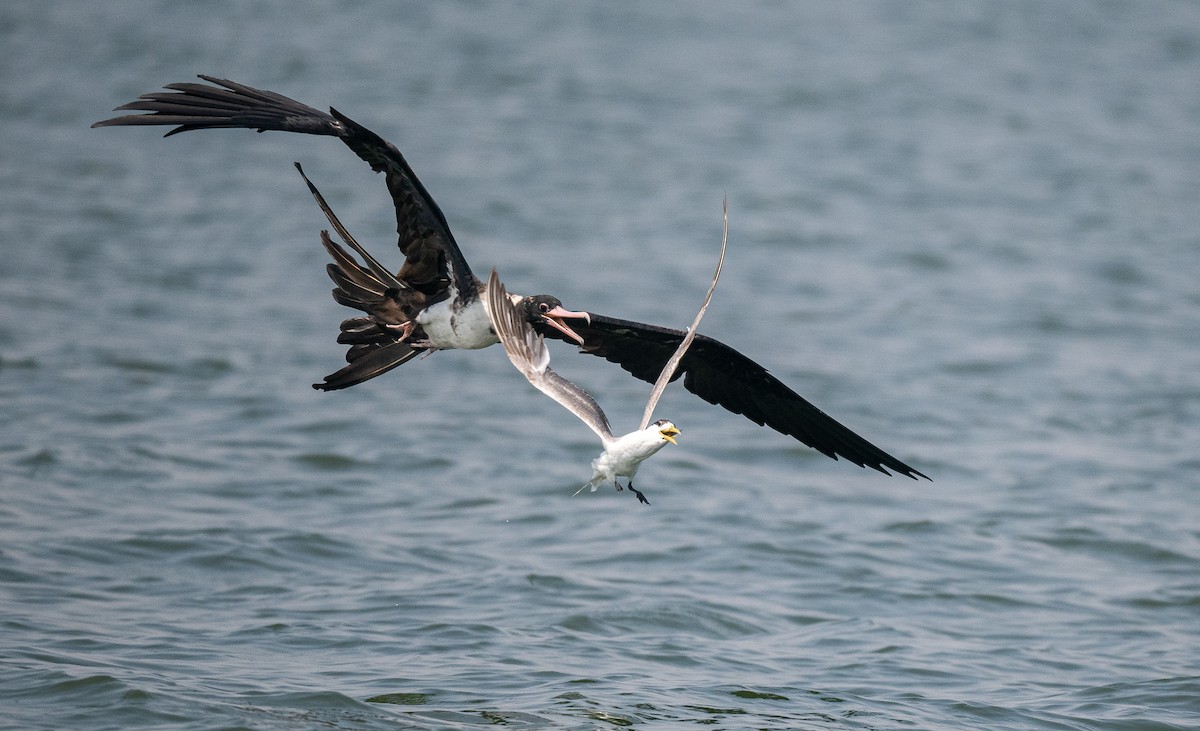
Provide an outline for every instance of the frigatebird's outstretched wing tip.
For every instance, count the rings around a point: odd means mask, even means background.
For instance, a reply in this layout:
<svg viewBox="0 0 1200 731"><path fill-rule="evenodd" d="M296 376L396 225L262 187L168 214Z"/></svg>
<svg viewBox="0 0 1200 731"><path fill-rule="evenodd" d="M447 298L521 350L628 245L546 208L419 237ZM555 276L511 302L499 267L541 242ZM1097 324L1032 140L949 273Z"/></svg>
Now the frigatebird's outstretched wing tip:
<svg viewBox="0 0 1200 731"><path fill-rule="evenodd" d="M922 478L932 483L932 478L925 474L913 468L907 468L907 471L900 472L911 479L918 481Z"/></svg>
<svg viewBox="0 0 1200 731"><path fill-rule="evenodd" d="M836 460L841 457L863 468L870 468L890 477L897 475L904 476L916 481L922 479L933 481L927 475L886 453L847 429L848 433L860 441L863 449L874 453L874 457L851 456L843 451L839 451L832 454L823 450L819 450Z"/></svg>

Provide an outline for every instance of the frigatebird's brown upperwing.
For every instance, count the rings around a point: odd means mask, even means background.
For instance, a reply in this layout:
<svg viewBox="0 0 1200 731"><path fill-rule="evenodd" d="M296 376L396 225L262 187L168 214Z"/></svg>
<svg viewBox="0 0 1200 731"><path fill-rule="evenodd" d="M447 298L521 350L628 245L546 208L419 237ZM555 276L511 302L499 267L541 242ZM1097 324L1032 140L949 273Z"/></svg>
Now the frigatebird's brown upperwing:
<svg viewBox="0 0 1200 731"><path fill-rule="evenodd" d="M406 260L396 277L427 296L430 304L455 296L474 298L477 282L450 231L444 215L396 147L334 109L326 113L279 94L243 85L229 80L203 75L199 76L211 84L177 83L165 86L171 91L149 93L115 110L149 112L118 117L97 122L92 127L166 125L175 127L164 136L192 130L224 128L242 128L263 131L272 130L337 137L377 172L383 172L395 206L399 247Z"/></svg>
<svg viewBox="0 0 1200 731"><path fill-rule="evenodd" d="M406 322L415 305L427 306L451 297L476 298L478 284L456 243L443 214L397 148L369 130L331 108L328 114L282 95L219 78L201 75L210 84L178 83L165 86L171 91L148 93L116 110L147 112L98 121L92 127L174 125L164 136L199 129L237 128L281 131L337 137L377 172L383 172L395 208L399 248L406 260L394 278L349 239L368 264L364 267L339 245L323 236L323 243L335 262L326 268L337 286L333 293L338 302L369 314L342 322L338 342L350 345L346 358L349 364L313 387L325 390L343 389L373 378L413 358L420 350L403 341L401 333L384 326ZM309 182L319 204L341 234L347 235ZM411 289L401 298L395 289Z"/></svg>
<svg viewBox="0 0 1200 731"><path fill-rule="evenodd" d="M927 476L888 454L837 421L792 390L757 363L725 344L703 335L697 334L672 380L683 377L685 388L705 400L790 436L834 459L840 457L861 467L870 467L886 474L889 470L915 479ZM686 334L682 331L590 313L590 322L573 323L572 327L585 340L580 351L598 356L619 365L638 379L653 383ZM547 337L562 340L566 339L551 328L535 325L536 329Z"/></svg>

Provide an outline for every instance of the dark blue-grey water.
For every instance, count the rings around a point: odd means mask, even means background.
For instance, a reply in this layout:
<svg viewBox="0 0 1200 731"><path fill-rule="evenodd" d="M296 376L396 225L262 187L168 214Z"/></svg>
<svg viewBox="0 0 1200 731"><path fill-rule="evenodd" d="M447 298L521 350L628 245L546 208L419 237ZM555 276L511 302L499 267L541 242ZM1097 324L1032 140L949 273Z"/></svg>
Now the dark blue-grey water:
<svg viewBox="0 0 1200 731"><path fill-rule="evenodd" d="M1200 12L1194 2L739 3L364 3L331 5L225 2L11 2L0 5L0 703L7 728L352 729L530 728L1171 729L1200 728ZM550 290L572 307L682 327L702 298L719 244L722 195L729 193L731 229L728 264L703 330L741 349L849 426L935 479L918 483L836 462L672 388L660 407L685 433L638 474L652 508L611 490L573 496L598 448L591 431L527 385L499 350L439 353L347 392L319 394L308 387L342 362L318 231L327 225L290 165L299 159L361 242L395 263L392 209L382 182L336 140L241 131L198 132L162 140L158 129L88 129L118 104L199 72L225 76L346 113L398 144L439 202L477 274L496 266L514 291ZM649 388L611 365L555 347L555 368L594 391L618 427L636 423Z"/></svg>

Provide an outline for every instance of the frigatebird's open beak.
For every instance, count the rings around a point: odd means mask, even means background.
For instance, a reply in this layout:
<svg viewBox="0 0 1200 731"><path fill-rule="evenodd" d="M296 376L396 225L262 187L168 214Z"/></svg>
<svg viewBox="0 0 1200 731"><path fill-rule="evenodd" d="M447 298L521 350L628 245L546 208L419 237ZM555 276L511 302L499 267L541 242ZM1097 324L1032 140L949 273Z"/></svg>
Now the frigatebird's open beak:
<svg viewBox="0 0 1200 731"><path fill-rule="evenodd" d="M584 339L561 320L564 318L582 318L590 324L590 314L586 312L581 312L569 311L560 306L556 307L542 314L545 323L550 326L558 330L581 345L584 345Z"/></svg>

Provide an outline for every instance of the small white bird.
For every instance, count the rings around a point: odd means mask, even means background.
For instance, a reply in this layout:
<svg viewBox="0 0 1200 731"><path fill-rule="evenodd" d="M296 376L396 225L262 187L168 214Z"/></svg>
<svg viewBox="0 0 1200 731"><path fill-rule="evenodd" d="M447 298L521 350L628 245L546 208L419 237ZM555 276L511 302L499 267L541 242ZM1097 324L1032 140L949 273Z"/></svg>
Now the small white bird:
<svg viewBox="0 0 1200 731"><path fill-rule="evenodd" d="M592 462L593 476L577 493L589 487L594 492L602 482L612 482L618 491L624 489L617 478L625 477L629 488L642 504L650 504L644 494L633 486L633 480L642 462L657 453L668 443L677 444L675 437L681 433L674 423L665 419L649 423L654 408L692 341L697 327L709 304L723 265L728 231L727 212L720 256L712 282L701 307L681 344L664 367L653 388L638 430L619 436L614 435L604 411L584 389L562 377L549 367L550 356L543 337L532 328L520 305L521 297L507 294L494 268L485 289L489 316L494 330L514 366L537 388L576 415L600 437L604 451Z"/></svg>
<svg viewBox="0 0 1200 731"><path fill-rule="evenodd" d="M612 482L618 490L622 489L617 477L626 477L629 488L642 503L649 504L643 493L633 487L633 479L641 463L656 453L668 443L677 444L674 437L682 432L668 419L659 419L648 427L614 438L611 432L606 439L601 433L605 451L592 461L593 477L579 491L589 487L594 492L602 482Z"/></svg>

